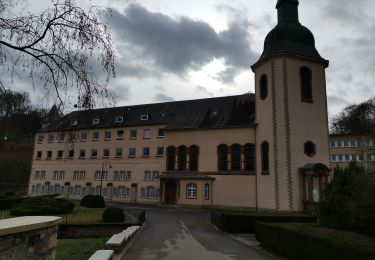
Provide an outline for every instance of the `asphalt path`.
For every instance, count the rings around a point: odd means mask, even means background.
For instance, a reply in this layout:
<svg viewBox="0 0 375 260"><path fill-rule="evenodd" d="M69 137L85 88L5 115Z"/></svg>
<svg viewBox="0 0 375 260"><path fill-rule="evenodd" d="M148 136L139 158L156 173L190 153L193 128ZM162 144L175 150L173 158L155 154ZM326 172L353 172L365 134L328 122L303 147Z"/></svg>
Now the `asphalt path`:
<svg viewBox="0 0 375 260"><path fill-rule="evenodd" d="M162 259L181 260L190 259L206 260L253 259L265 260L278 259L270 255L253 247L237 241L227 234L219 231L209 224L209 211L204 210L173 208L148 208L146 211L146 225L132 242L122 259L129 259L133 260L140 259L144 260L153 259Z"/></svg>

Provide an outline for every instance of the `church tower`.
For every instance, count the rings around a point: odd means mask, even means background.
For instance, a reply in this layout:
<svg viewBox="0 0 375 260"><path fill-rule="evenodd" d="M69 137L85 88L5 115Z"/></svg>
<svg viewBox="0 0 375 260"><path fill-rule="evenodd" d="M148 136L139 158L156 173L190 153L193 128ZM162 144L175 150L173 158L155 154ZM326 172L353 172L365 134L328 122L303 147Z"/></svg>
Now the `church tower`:
<svg viewBox="0 0 375 260"><path fill-rule="evenodd" d="M255 74L256 112L257 127L256 131L257 147L257 200L259 209L265 209L303 211L303 202L301 170L304 166L317 164L329 165L328 140L328 124L326 86L325 70L328 66L329 62L321 57L316 49L314 37L310 30L300 24L298 16L299 0L278 0L276 7L278 12L278 25L265 37L264 50L260 58L251 68Z"/></svg>

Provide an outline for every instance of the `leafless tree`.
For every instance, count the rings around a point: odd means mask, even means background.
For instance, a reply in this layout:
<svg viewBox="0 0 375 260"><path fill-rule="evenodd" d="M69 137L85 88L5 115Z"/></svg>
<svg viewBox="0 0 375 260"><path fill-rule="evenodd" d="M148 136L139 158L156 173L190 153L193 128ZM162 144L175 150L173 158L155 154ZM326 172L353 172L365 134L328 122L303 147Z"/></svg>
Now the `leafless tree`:
<svg viewBox="0 0 375 260"><path fill-rule="evenodd" d="M114 51L112 45L111 36L106 24L102 22L103 18L111 13L106 9L94 6L86 10L76 4L74 0L51 0L53 6L37 14L20 9L20 5L25 4L27 0L0 0L0 73L7 76L13 83L13 78L19 73L26 74L32 81L42 85L46 95L54 92L59 102L63 105L64 95L70 90L74 90L78 95L77 105L86 109L93 108L98 97L111 98L108 86L109 79L115 76L114 63ZM4 89L9 86L4 80L4 76L0 76L0 88Z"/></svg>

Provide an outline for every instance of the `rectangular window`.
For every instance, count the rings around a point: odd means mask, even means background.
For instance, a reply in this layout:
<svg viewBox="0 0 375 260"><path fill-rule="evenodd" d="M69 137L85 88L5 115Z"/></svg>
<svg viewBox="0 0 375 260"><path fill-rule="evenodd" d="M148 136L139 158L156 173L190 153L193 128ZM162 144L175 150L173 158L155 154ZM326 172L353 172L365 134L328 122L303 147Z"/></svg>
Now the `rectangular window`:
<svg viewBox="0 0 375 260"><path fill-rule="evenodd" d="M79 171L74 171L73 178L75 180L79 180Z"/></svg>
<svg viewBox="0 0 375 260"><path fill-rule="evenodd" d="M82 131L80 135L80 139L82 142L86 142L87 140L87 132L85 131L83 133Z"/></svg>
<svg viewBox="0 0 375 260"><path fill-rule="evenodd" d="M143 135L143 139L151 139L151 129L144 129Z"/></svg>
<svg viewBox="0 0 375 260"><path fill-rule="evenodd" d="M102 172L100 171L96 171L95 174L95 180L99 181L101 180L101 176L102 176L102 180L107 180L108 171L107 173L107 171L103 171L103 175L102 173L101 175Z"/></svg>
<svg viewBox="0 0 375 260"><path fill-rule="evenodd" d="M344 156L342 155L338 155L338 161L342 162L344 160Z"/></svg>
<svg viewBox="0 0 375 260"><path fill-rule="evenodd" d="M94 131L93 133L93 137L92 140L94 141L98 141L99 139L99 132L98 131Z"/></svg>
<svg viewBox="0 0 375 260"><path fill-rule="evenodd" d="M36 159L39 160L42 158L42 151L37 151L37 154Z"/></svg>
<svg viewBox="0 0 375 260"><path fill-rule="evenodd" d="M335 141L330 141L330 147L333 148L335 147Z"/></svg>
<svg viewBox="0 0 375 260"><path fill-rule="evenodd" d="M38 180L40 177L40 171L36 171L34 175L34 179Z"/></svg>
<svg viewBox="0 0 375 260"><path fill-rule="evenodd" d="M116 158L122 158L123 156L123 149L121 148L116 148Z"/></svg>
<svg viewBox="0 0 375 260"><path fill-rule="evenodd" d="M120 181L122 181L126 180L127 175L126 177L126 171L120 171L119 178Z"/></svg>
<svg viewBox="0 0 375 260"><path fill-rule="evenodd" d="M81 194L81 186L75 186L74 191L74 196L80 196Z"/></svg>
<svg viewBox="0 0 375 260"><path fill-rule="evenodd" d="M116 123L122 123L124 121L123 118L124 120L123 116L120 116L116 117Z"/></svg>
<svg viewBox="0 0 375 260"><path fill-rule="evenodd" d="M49 160L51 160L52 156L52 151L47 151L47 155L46 159Z"/></svg>
<svg viewBox="0 0 375 260"><path fill-rule="evenodd" d="M80 180L85 180L85 171L80 171L80 177L79 175Z"/></svg>
<svg viewBox="0 0 375 260"><path fill-rule="evenodd" d="M144 180L146 181L150 181L152 178L151 171L145 171L144 174Z"/></svg>
<svg viewBox="0 0 375 260"><path fill-rule="evenodd" d="M344 141L344 147L349 147L350 145L348 140Z"/></svg>
<svg viewBox="0 0 375 260"><path fill-rule="evenodd" d="M114 181L118 181L119 179L119 172L118 171L114 171L114 176L113 177Z"/></svg>
<svg viewBox="0 0 375 260"><path fill-rule="evenodd" d="M145 188L141 188L140 197L141 198L145 198Z"/></svg>
<svg viewBox="0 0 375 260"><path fill-rule="evenodd" d="M124 130L118 130L117 133L117 137L115 137L119 140L122 140L124 137Z"/></svg>
<svg viewBox="0 0 375 260"><path fill-rule="evenodd" d="M60 134L59 137L59 143L63 143L65 140L65 135L64 134Z"/></svg>
<svg viewBox="0 0 375 260"><path fill-rule="evenodd" d="M80 149L80 157L78 158L83 159L85 158L85 149Z"/></svg>
<svg viewBox="0 0 375 260"><path fill-rule="evenodd" d="M336 141L336 147L342 147L342 141Z"/></svg>
<svg viewBox="0 0 375 260"><path fill-rule="evenodd" d="M59 174L59 179L62 180L64 179L65 173L64 171L60 171Z"/></svg>
<svg viewBox="0 0 375 260"><path fill-rule="evenodd" d="M141 121L147 121L149 119L149 115L148 114L144 114L142 115L141 116Z"/></svg>
<svg viewBox="0 0 375 260"><path fill-rule="evenodd" d="M132 172L131 171L127 171L126 176L126 180L128 181L132 180L131 179Z"/></svg>
<svg viewBox="0 0 375 260"><path fill-rule="evenodd" d="M130 188L126 188L125 191L125 197L128 198L130 197Z"/></svg>
<svg viewBox="0 0 375 260"><path fill-rule="evenodd" d="M37 139L37 143L40 144L44 143L43 142L44 136L42 135L38 135Z"/></svg>
<svg viewBox="0 0 375 260"><path fill-rule="evenodd" d="M74 132L70 132L72 133L69 133L68 137L68 141L71 142L76 142L77 141L76 138L76 133Z"/></svg>
<svg viewBox="0 0 375 260"><path fill-rule="evenodd" d="M160 138L164 138L165 136L165 129L163 128L159 128L158 131L158 137Z"/></svg>
<svg viewBox="0 0 375 260"><path fill-rule="evenodd" d="M336 161L336 157L337 156L333 155L331 157L331 162L335 162Z"/></svg>
<svg viewBox="0 0 375 260"><path fill-rule="evenodd" d="M91 149L91 158L97 158L97 149Z"/></svg>
<svg viewBox="0 0 375 260"><path fill-rule="evenodd" d="M110 149L108 148L104 149L103 150L103 158L107 158L110 157Z"/></svg>
<svg viewBox="0 0 375 260"><path fill-rule="evenodd" d="M146 147L144 147L143 150L143 157L149 157L150 155L150 148Z"/></svg>
<svg viewBox="0 0 375 260"><path fill-rule="evenodd" d="M74 157L74 150L69 150L68 153L68 159L73 159Z"/></svg>
<svg viewBox="0 0 375 260"><path fill-rule="evenodd" d="M130 131L130 139L133 140L137 139L137 130L133 129L131 130Z"/></svg>
<svg viewBox="0 0 375 260"><path fill-rule="evenodd" d="M159 171L153 171L152 179L155 180L157 180L159 177Z"/></svg>
<svg viewBox="0 0 375 260"><path fill-rule="evenodd" d="M105 131L105 141L109 141L111 138L111 131Z"/></svg>
<svg viewBox="0 0 375 260"><path fill-rule="evenodd" d="M57 159L62 159L63 157L63 151L61 150L60 149L57 153Z"/></svg>
<svg viewBox="0 0 375 260"><path fill-rule="evenodd" d="M54 135L53 134L49 134L48 137L48 143L53 143L54 141Z"/></svg>
<svg viewBox="0 0 375 260"><path fill-rule="evenodd" d="M129 148L129 157L134 158L136 157L136 148Z"/></svg>
<svg viewBox="0 0 375 260"><path fill-rule="evenodd" d="M351 161L351 156L347 154L345 156L345 161L347 162Z"/></svg>
<svg viewBox="0 0 375 260"><path fill-rule="evenodd" d="M147 198L149 199L153 199L155 196L155 187L147 187Z"/></svg>
<svg viewBox="0 0 375 260"><path fill-rule="evenodd" d="M95 125L100 123L100 119L94 119L92 123Z"/></svg>
<svg viewBox="0 0 375 260"><path fill-rule="evenodd" d="M157 147L157 156L161 157L162 156L164 155L164 147Z"/></svg>

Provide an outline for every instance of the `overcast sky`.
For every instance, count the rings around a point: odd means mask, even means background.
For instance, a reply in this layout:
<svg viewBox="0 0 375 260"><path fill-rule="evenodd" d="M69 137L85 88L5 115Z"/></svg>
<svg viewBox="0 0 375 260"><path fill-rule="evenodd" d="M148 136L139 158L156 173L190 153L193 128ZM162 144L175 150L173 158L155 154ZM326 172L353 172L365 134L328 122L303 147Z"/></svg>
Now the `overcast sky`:
<svg viewBox="0 0 375 260"><path fill-rule="evenodd" d="M113 10L112 16L108 19L117 54L116 63L116 78L111 81L110 86L117 96L117 105L126 105L175 100L182 100L241 94L254 91L254 76L249 66L256 62L262 52L264 39L267 34L277 23L276 0L123 0L93 0L93 4L107 7ZM375 96L375 75L374 71L375 57L375 1L371 0L300 0L300 21L313 32L318 50L323 58L330 60L330 66L327 71L327 86L330 117L347 105L363 101ZM30 6L30 10L42 7L48 8L49 0L38 0L38 7ZM32 95L33 101L44 95L37 89ZM79 0L80 5L87 6L89 0ZM24 88L25 84L17 87Z"/></svg>

